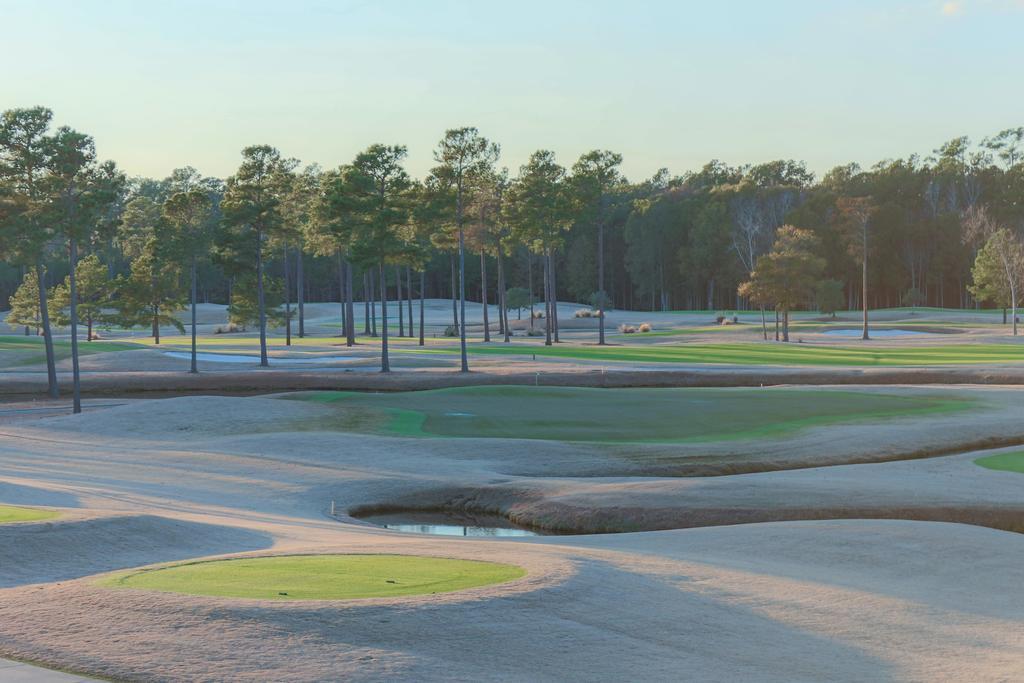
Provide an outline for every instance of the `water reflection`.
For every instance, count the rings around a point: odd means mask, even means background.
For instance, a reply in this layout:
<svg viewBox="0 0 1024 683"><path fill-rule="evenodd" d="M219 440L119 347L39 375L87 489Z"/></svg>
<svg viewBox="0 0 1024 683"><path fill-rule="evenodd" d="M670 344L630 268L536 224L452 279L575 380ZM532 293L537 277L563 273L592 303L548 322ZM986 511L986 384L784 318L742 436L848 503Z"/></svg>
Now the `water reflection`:
<svg viewBox="0 0 1024 683"><path fill-rule="evenodd" d="M543 535L543 532L518 526L503 517L486 515L469 515L461 513L431 512L403 512L395 513L360 516L362 520L396 531L436 535L478 537L523 537Z"/></svg>

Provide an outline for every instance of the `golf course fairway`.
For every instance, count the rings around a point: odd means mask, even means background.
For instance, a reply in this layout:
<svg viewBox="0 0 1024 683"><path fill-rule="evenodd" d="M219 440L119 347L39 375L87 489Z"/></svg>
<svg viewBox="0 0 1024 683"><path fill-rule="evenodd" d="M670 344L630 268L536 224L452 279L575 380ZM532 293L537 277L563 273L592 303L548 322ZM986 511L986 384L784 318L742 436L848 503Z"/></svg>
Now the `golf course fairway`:
<svg viewBox="0 0 1024 683"><path fill-rule="evenodd" d="M939 346L870 346L862 347L797 344L734 343L712 344L648 344L640 346L548 346L537 344L491 345L469 344L468 352L477 355L523 355L592 361L620 361L638 363L678 363L732 365L826 366L845 367L868 366L909 366L1018 363L1024 362L1024 346L1017 344L950 344ZM429 354L452 353L451 349L404 349L409 353Z"/></svg>
<svg viewBox="0 0 1024 683"><path fill-rule="evenodd" d="M980 458L973 461L977 464L988 469L1024 473L1024 451L1005 453Z"/></svg>
<svg viewBox="0 0 1024 683"><path fill-rule="evenodd" d="M193 595L238 598L284 600L339 600L363 598L396 597L449 592L511 581L525 575L525 570L516 566L489 562L406 555L302 555L222 560L191 563L149 570L122 572L101 581L101 585L113 588L127 588Z"/></svg>
<svg viewBox="0 0 1024 683"><path fill-rule="evenodd" d="M410 392L367 393L349 392L316 392L297 394L293 398L331 404L340 408L331 428L345 431L414 436L508 438L617 443L711 441L785 435L805 427L951 412L971 406L971 401L936 395L898 395L890 393L812 389L802 390L775 388L636 388L622 389L510 386L478 386Z"/></svg>
<svg viewBox="0 0 1024 683"><path fill-rule="evenodd" d="M0 524L20 522L30 522L56 518L58 513L50 510L46 510L3 505L0 505Z"/></svg>

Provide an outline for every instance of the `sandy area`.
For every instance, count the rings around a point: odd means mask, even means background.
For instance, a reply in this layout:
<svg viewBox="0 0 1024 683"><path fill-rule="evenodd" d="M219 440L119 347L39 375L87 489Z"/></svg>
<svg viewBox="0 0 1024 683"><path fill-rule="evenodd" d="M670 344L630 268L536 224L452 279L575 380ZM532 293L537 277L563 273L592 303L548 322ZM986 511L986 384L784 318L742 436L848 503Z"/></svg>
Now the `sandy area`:
<svg viewBox="0 0 1024 683"><path fill-rule="evenodd" d="M1024 668L1024 600L1018 588L1024 536L980 526L894 519L824 519L604 535L486 540L405 535L325 515L333 500L339 512L388 501L493 508L534 520L656 528L666 522L722 523L715 515L726 509L806 517L898 516L910 509L956 515L973 508L1020 515L1024 476L977 467L971 455L702 478L623 476L624 454L587 445L466 439L405 439L308 432L238 433L223 426L287 420L324 407L272 399L195 397L96 407L77 417L11 419L0 426L0 501L60 507L70 513L61 521L0 527L0 653L124 680L182 681L455 680L706 680L715 681L1014 680ZM424 553L515 562L530 570L523 580L459 593L394 600L289 604L200 598L97 588L90 576L109 569L225 553L339 552ZM833 429L804 432L793 448L828 450L838 439ZM877 444L902 429L924 433L924 422L875 428ZM844 435L870 450L868 430Z"/></svg>

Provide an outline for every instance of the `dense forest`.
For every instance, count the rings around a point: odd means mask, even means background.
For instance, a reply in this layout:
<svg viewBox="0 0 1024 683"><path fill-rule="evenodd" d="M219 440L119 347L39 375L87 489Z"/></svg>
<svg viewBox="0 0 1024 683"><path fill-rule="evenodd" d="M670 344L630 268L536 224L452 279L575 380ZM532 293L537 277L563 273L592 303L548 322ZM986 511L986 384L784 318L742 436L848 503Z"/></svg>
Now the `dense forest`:
<svg viewBox="0 0 1024 683"><path fill-rule="evenodd" d="M458 298L460 235L466 299L497 302L509 289L540 300L551 285L558 299L607 307L656 310L753 308L753 290L740 291L785 224L812 233L814 254L823 261L814 290L801 293L793 307L861 308L863 259L867 256L868 307L923 305L957 307L1010 304L998 283L978 286L971 275L988 240L1001 228L1015 237L1024 231L1024 127L1002 131L974 145L964 136L942 144L930 156L883 160L868 169L845 164L817 179L801 161L785 160L733 167L713 159L701 169L675 175L666 170L634 183L621 176L619 154L596 150L565 166L548 151L538 151L513 175L500 166L500 149L473 129L449 130L435 152L438 166L424 179L411 179L402 168L405 147L373 145L344 167L327 170L302 164L265 145L245 149L238 173L227 179L205 177L192 168L178 169L164 179L126 178L113 163L98 161L91 138L66 128L50 131L50 111L39 108L5 111L0 128L0 307L18 309L16 292L23 282L22 305L34 310L40 273L62 302L73 236L84 284L97 309L117 307L121 325L180 324L171 314L185 306L194 279L198 302L230 303L232 320L241 326L258 323L257 278L272 321L298 301L342 301L348 283L355 299L380 298L381 287L391 300L417 296ZM980 210L990 227L979 232L968 225Z"/></svg>

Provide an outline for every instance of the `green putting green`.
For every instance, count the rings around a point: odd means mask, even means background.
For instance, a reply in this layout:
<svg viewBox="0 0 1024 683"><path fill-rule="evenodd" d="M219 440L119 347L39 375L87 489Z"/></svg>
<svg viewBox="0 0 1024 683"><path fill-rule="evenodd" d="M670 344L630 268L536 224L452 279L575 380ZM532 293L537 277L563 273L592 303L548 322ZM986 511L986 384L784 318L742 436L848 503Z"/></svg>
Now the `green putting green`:
<svg viewBox="0 0 1024 683"><path fill-rule="evenodd" d="M11 506L5 505L0 505L0 524L19 522L23 522L40 521L57 517L59 513L49 510Z"/></svg>
<svg viewBox="0 0 1024 683"><path fill-rule="evenodd" d="M970 408L972 401L937 395L898 395L893 393L773 388L711 388L607 389L562 387L486 386L390 393L318 392L299 394L291 398L327 403L339 408L337 415L318 426L347 431L416 436L511 438L618 443L708 441L783 435L811 426L950 412Z"/></svg>
<svg viewBox="0 0 1024 683"><path fill-rule="evenodd" d="M741 365L866 366L906 366L968 364L995 364L1024 362L1024 343L988 344L953 344L938 346L881 347L867 345L860 347L751 342L720 344L648 344L640 346L575 346L571 345L547 346L540 344L470 344L467 351L477 355L524 355L598 361L623 361L639 363L675 363ZM427 349L407 349L406 352L427 354L452 353L451 349ZM631 335L642 341L645 335Z"/></svg>
<svg viewBox="0 0 1024 683"><path fill-rule="evenodd" d="M148 570L122 572L100 581L103 586L207 596L283 600L339 600L360 598L395 597L449 592L511 581L525 575L526 571L518 566L489 562L406 555L302 555L236 559L199 562Z"/></svg>
<svg viewBox="0 0 1024 683"><path fill-rule="evenodd" d="M980 458L975 460L975 464L979 465L988 469L1024 473L1024 451L999 454Z"/></svg>

